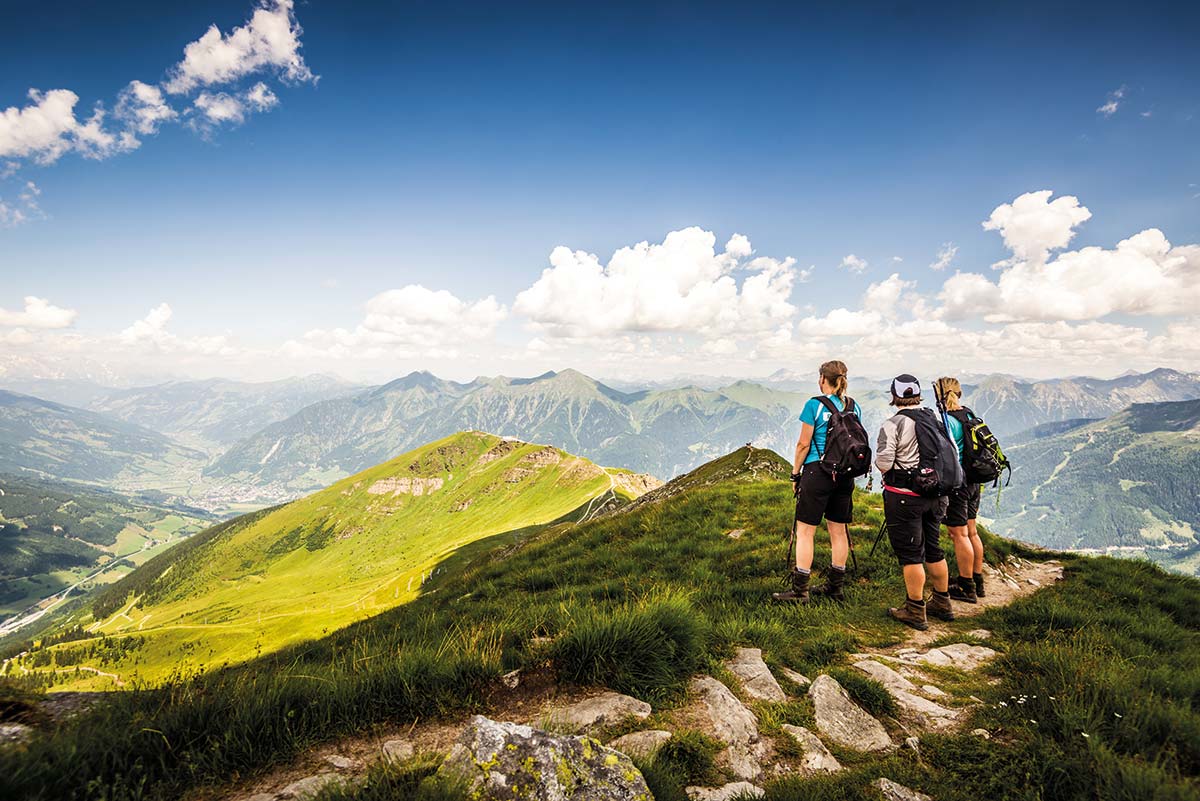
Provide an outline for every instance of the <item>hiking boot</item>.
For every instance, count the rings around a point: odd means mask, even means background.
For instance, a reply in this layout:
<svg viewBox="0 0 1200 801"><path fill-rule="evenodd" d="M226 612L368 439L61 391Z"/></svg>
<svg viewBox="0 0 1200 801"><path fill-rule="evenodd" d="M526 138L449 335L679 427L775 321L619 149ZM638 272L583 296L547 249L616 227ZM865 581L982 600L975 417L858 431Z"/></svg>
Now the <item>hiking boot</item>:
<svg viewBox="0 0 1200 801"><path fill-rule="evenodd" d="M935 591L928 602L927 609L928 615L942 621L953 621L955 617L950 601L952 596L948 593L944 594L940 594Z"/></svg>
<svg viewBox="0 0 1200 801"><path fill-rule="evenodd" d="M969 577L959 577L956 582L949 587L949 595L951 599L956 601L974 604L978 603L976 588L974 579Z"/></svg>
<svg viewBox="0 0 1200 801"><path fill-rule="evenodd" d="M773 593L772 598L777 602L807 603L810 599L810 591L809 586L811 577L809 573L803 573L797 569L793 569L787 579L790 583L791 589L783 592Z"/></svg>
<svg viewBox="0 0 1200 801"><path fill-rule="evenodd" d="M831 567L824 575L826 580L824 585L819 587L814 590L815 594L822 595L837 602L845 602L844 587L846 575L846 570L836 570Z"/></svg>
<svg viewBox="0 0 1200 801"><path fill-rule="evenodd" d="M973 577L973 581L975 588L977 598L982 598L986 596L984 582L984 578L982 573L975 573Z"/></svg>
<svg viewBox="0 0 1200 801"><path fill-rule="evenodd" d="M926 615L926 603L922 600L913 600L906 597L904 605L898 608L891 608L887 611L891 617L917 630L928 630L928 625Z"/></svg>

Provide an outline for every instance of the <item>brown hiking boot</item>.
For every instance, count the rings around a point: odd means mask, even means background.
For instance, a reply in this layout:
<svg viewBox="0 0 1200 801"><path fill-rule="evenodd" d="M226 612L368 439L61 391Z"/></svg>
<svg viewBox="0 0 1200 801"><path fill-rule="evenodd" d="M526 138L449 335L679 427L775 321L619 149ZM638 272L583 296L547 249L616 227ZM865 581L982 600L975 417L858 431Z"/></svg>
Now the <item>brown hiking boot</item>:
<svg viewBox="0 0 1200 801"><path fill-rule="evenodd" d="M950 601L951 595L940 595L935 591L928 602L926 609L928 615L942 621L953 621L955 617Z"/></svg>
<svg viewBox="0 0 1200 801"><path fill-rule="evenodd" d="M976 588L974 579L970 577L959 577L956 582L949 587L949 592L951 600L974 604L978 603Z"/></svg>
<svg viewBox="0 0 1200 801"><path fill-rule="evenodd" d="M887 611L891 617L918 630L928 630L926 615L926 603L922 600L915 601L906 597L904 605L898 608L891 608Z"/></svg>
<svg viewBox="0 0 1200 801"><path fill-rule="evenodd" d="M780 602L807 603L810 599L810 574L801 572L797 569L793 569L789 575L788 579L791 585L791 590L771 594L773 599Z"/></svg>
<svg viewBox="0 0 1200 801"><path fill-rule="evenodd" d="M975 573L973 577L973 582L975 586L976 594L978 598L986 597L984 582L984 578L982 573Z"/></svg>
<svg viewBox="0 0 1200 801"><path fill-rule="evenodd" d="M839 602L845 602L844 587L846 575L846 570L835 570L831 567L825 574L826 579L825 584L816 588L813 592L818 595L824 596L832 600Z"/></svg>

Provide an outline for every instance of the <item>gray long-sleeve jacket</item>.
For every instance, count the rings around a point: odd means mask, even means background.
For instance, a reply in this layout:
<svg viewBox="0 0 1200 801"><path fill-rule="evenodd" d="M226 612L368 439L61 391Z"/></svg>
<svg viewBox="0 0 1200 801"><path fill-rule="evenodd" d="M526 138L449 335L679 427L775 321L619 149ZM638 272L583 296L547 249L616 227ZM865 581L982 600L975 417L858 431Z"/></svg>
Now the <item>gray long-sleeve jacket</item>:
<svg viewBox="0 0 1200 801"><path fill-rule="evenodd" d="M885 475L894 468L909 469L916 468L919 464L919 448L916 433L916 423L907 416L898 413L884 421L878 436L875 464L881 473Z"/></svg>

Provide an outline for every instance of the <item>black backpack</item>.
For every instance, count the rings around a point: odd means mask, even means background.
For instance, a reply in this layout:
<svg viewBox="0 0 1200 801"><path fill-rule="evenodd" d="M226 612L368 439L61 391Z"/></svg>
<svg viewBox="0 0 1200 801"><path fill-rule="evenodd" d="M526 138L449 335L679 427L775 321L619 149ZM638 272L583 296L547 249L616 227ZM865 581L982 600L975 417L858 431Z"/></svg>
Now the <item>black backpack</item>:
<svg viewBox="0 0 1200 801"><path fill-rule="evenodd" d="M1008 480L1011 481L1011 467L1001 448L997 439L983 420L967 407L948 412L963 425L963 455L962 462L966 481L970 484L980 484L992 482L994 486L998 486L1000 474L1008 469Z"/></svg>
<svg viewBox="0 0 1200 801"><path fill-rule="evenodd" d="M826 396L815 397L830 413L827 425L824 452L819 452L821 465L830 473L834 480L845 477L855 478L870 473L872 453L867 434L857 414L857 406L852 398L846 396L844 410L838 410L835 404Z"/></svg>
<svg viewBox="0 0 1200 801"><path fill-rule="evenodd" d="M900 414L912 420L915 424L919 453L918 467L908 472L911 477L911 489L923 497L937 498L945 496L964 483L963 470L958 458L957 448L943 424L932 410L925 408L907 408L899 410Z"/></svg>

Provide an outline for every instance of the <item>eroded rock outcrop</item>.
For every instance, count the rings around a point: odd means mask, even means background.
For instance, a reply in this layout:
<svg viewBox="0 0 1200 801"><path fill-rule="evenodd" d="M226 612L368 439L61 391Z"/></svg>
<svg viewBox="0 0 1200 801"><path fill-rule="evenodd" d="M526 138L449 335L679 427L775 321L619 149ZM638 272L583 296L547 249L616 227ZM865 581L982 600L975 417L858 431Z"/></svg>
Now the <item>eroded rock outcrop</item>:
<svg viewBox="0 0 1200 801"><path fill-rule="evenodd" d="M867 752L880 752L894 749L895 745L880 722L852 701L845 689L831 676L824 674L817 677L809 688L808 694L813 703L817 728L823 734L838 745L855 750Z"/></svg>
<svg viewBox="0 0 1200 801"><path fill-rule="evenodd" d="M476 715L466 727L440 769L438 774L467 781L472 798L482 801L653 801L644 779L629 757L586 736L560 736L519 724L500 722Z"/></svg>

